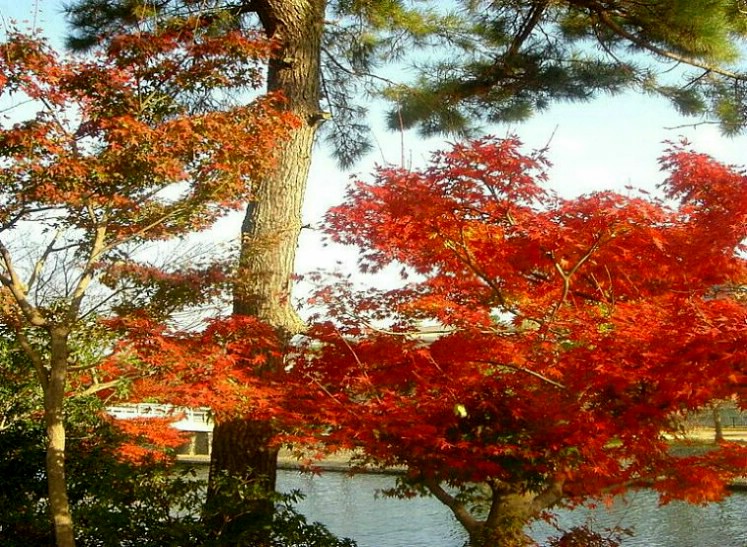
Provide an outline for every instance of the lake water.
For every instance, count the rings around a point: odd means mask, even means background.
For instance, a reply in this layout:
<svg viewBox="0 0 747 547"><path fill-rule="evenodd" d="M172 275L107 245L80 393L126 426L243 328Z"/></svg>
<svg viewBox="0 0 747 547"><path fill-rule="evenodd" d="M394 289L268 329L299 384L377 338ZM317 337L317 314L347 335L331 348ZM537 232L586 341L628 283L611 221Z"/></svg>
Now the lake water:
<svg viewBox="0 0 747 547"><path fill-rule="evenodd" d="M462 547L468 537L446 507L433 498L418 498L405 500L377 497L375 491L393 486L393 476L369 474L351 477L344 473L326 472L319 476L304 475L295 471L281 470L278 476L278 488L283 491L300 490L307 497L296 506L309 520L322 522L336 535L355 539L360 547ZM558 512L558 522L565 528L590 522L596 531L616 526L633 528L636 536L623 540L624 547L747 547L747 493L736 493L722 503L700 507L677 502L658 508L655 494L648 490L630 493L626 502L619 500L609 509L562 511ZM532 527L531 535L541 543L556 532L550 525L543 523Z"/></svg>

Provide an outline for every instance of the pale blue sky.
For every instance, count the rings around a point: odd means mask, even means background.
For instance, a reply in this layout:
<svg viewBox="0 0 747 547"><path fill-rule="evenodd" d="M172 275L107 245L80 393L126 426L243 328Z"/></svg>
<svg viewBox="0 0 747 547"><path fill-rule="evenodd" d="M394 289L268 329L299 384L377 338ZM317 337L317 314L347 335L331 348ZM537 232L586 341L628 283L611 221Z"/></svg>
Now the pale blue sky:
<svg viewBox="0 0 747 547"><path fill-rule="evenodd" d="M739 165L747 164L747 137L727 138L720 136L717 126L709 125L668 129L697 121L679 116L665 100L629 93L614 97L604 96L590 103L558 104L523 125L488 127L492 134L500 136L515 133L531 148L543 147L551 137L549 156L553 164L550 174L550 186L567 197L601 189L622 189L626 185L650 189L664 177L658 170L657 159L664 151L663 141L687 137L697 150L708 153L722 161ZM351 172L341 172L321 146L315 153L304 212L305 221L313 225L320 220L326 209L340 201ZM0 15L4 21L11 19L34 21L42 28L55 45L60 45L64 22L60 12L61 0L0 0ZM307 229L302 235L296 269L301 272L332 266L336 261L342 261L345 269L353 269L355 252L322 246L318 233ZM398 164L401 154L400 135L384 131L380 120L374 117L375 135L379 147L351 171L365 177L372 169L374 164L386 161ZM404 135L405 154L415 168L424 165L431 150L444 146L445 139L430 139L425 141L412 131ZM240 215L234 215L220 224L219 234L238 234Z"/></svg>

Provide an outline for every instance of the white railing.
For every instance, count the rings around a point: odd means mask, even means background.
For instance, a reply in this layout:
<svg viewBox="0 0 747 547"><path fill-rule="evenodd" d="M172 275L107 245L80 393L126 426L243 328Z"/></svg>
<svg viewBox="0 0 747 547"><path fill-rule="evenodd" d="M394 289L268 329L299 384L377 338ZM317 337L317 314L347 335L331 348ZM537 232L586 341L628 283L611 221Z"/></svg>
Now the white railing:
<svg viewBox="0 0 747 547"><path fill-rule="evenodd" d="M213 425L208 408L193 408L175 407L171 405L144 403L112 406L107 406L107 412L117 419L126 419L156 417L183 416L171 425L179 430L196 432L201 431L209 432L213 430Z"/></svg>

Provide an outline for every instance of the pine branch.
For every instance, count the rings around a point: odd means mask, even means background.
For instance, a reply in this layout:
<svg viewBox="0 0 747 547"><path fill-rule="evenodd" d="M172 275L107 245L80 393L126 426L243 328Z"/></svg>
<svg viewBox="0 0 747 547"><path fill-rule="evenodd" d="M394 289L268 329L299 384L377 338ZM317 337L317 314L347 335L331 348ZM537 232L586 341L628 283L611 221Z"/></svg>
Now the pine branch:
<svg viewBox="0 0 747 547"><path fill-rule="evenodd" d="M703 62L689 56L681 55L672 51L664 49L650 42L644 38L625 29L611 18L602 8L598 6L590 7L599 21L610 30L619 36L625 38L640 47L650 52L665 58L694 67L700 68L712 73L718 74L725 77L739 81L747 81L747 75L734 72L725 69L718 66Z"/></svg>

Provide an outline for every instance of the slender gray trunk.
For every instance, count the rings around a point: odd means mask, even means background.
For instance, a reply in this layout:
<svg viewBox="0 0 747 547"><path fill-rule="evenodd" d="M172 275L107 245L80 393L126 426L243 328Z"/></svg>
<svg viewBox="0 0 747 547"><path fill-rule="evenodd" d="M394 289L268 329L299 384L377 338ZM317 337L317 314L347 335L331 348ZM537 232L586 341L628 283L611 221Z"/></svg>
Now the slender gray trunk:
<svg viewBox="0 0 747 547"><path fill-rule="evenodd" d="M44 393L44 408L47 436L46 468L48 481L49 506L54 526L56 543L57 547L71 547L75 545L72 519L67 491L65 464L66 435L64 421L63 403L65 394L67 375L68 349L67 344L67 330L51 329L50 367Z"/></svg>

